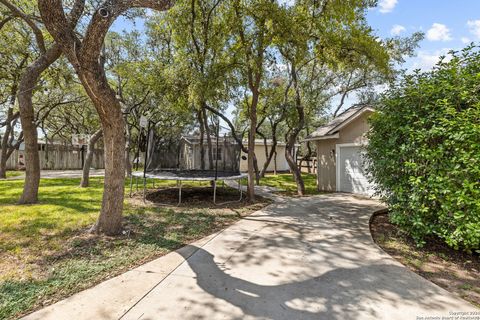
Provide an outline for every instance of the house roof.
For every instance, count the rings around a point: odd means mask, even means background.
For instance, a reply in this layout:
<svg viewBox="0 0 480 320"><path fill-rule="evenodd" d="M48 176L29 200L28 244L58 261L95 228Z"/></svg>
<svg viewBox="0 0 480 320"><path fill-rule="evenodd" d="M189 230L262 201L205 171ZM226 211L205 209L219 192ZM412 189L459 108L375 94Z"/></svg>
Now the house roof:
<svg viewBox="0 0 480 320"><path fill-rule="evenodd" d="M181 140L185 140L187 143L192 144L199 144L201 140L199 135L184 135L179 139ZM226 140L228 141L232 139L231 137L225 137L221 136L218 140L222 143ZM217 136L210 135L211 141L215 143L217 138L215 137ZM205 135L203 138L204 143L208 142L207 141L207 137Z"/></svg>
<svg viewBox="0 0 480 320"><path fill-rule="evenodd" d="M257 145L264 146L265 144L263 139L255 139L255 145ZM268 145L266 146L271 146L273 142L272 139L267 139L266 144ZM285 146L286 144L286 143L279 141L277 141L277 146ZM248 144L248 140L246 139L244 139L243 142L244 144Z"/></svg>
<svg viewBox="0 0 480 320"><path fill-rule="evenodd" d="M338 131L349 123L357 118L367 111L373 112L375 110L369 106L356 106L348 109L336 117L328 123L320 127L308 136L306 137L305 141L309 141L326 139L333 138L338 138Z"/></svg>
<svg viewBox="0 0 480 320"><path fill-rule="evenodd" d="M200 142L200 137L197 135L191 135L189 136L185 135L180 138L191 144L199 144ZM262 139L255 139L255 145L260 146L264 146L264 140ZM276 146L284 146L287 144L284 142L278 141ZM271 146L272 144L273 143L271 139L267 139L267 146ZM223 144L225 137L220 137L219 139ZM248 139L244 139L242 143L247 144L248 143ZM211 136L212 141L216 141L216 137L215 136ZM232 139L231 137L227 136L226 139ZM206 137L204 137L204 141L206 141ZM298 146L298 144L295 145Z"/></svg>

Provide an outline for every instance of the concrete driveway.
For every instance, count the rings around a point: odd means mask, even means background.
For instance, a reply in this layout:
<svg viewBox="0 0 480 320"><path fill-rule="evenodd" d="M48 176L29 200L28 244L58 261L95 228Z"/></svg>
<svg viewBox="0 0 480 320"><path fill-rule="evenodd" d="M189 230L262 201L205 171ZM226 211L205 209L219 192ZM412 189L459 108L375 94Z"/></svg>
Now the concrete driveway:
<svg viewBox="0 0 480 320"><path fill-rule="evenodd" d="M40 174L42 179L43 178L81 178L82 176L82 170L41 170ZM90 177L94 177L103 176L105 174L103 169L91 169L90 172ZM23 179L25 178L24 174L22 175L16 176L6 179L9 180L16 180Z"/></svg>
<svg viewBox="0 0 480 320"><path fill-rule="evenodd" d="M390 319L420 319L424 317L449 316L450 312L476 312L474 307L408 270L394 260L373 243L369 232L368 221L373 211L381 208L377 202L340 194L332 194L306 198L278 198L274 204L240 221L225 230L101 284L31 315L27 319L246 319Z"/></svg>

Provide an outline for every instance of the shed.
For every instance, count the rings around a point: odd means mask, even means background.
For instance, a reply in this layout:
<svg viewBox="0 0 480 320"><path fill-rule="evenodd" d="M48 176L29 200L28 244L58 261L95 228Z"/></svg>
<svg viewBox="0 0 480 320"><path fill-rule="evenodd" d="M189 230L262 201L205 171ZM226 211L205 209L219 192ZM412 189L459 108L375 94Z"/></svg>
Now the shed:
<svg viewBox="0 0 480 320"><path fill-rule="evenodd" d="M304 140L314 142L316 147L318 163L317 178L317 183L319 191L333 191L353 193L367 195L373 195L373 185L368 181L366 173L366 167L364 159L364 147L368 142L366 135L369 129L368 118L375 110L369 106L360 106L350 108L325 125L320 127Z"/></svg>
<svg viewBox="0 0 480 320"><path fill-rule="evenodd" d="M272 159L267 168L267 172L279 172L291 170L285 156L285 152L286 144L283 142L277 142L276 151ZM266 145L264 139L255 139L255 153L260 171L267 160L266 150L269 153L272 147L272 140L268 139L267 138ZM248 169L247 154L242 152L242 157L240 163L240 170L245 173ZM296 149L298 146L296 144L293 157L295 158ZM249 142L245 139L244 143L246 146Z"/></svg>
<svg viewBox="0 0 480 320"><path fill-rule="evenodd" d="M205 137L203 141L204 155L204 163L205 167L202 168L201 163L201 145L202 139L198 136L182 136L179 141L179 163L178 168L185 170L197 170L214 169L209 167L210 162L209 157L210 153L208 147L207 139ZM218 170L227 171L239 171L239 158L240 148L234 139L230 137L219 137L217 143L217 137L213 136L211 137L212 149L212 159L214 166L218 164Z"/></svg>

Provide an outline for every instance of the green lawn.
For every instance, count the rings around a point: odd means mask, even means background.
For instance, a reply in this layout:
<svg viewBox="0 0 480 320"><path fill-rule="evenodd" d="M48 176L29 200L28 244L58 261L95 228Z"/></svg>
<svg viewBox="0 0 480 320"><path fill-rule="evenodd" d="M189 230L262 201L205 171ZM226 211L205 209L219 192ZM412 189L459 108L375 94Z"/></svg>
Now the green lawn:
<svg viewBox="0 0 480 320"><path fill-rule="evenodd" d="M268 174L260 180L260 185L269 186L277 188L283 193L290 195L295 195L297 192L297 187L292 175L293 174L287 173L274 175L272 174ZM306 196L307 195L319 194L316 184L316 174L311 174L303 173L302 175L305 185Z"/></svg>
<svg viewBox="0 0 480 320"><path fill-rule="evenodd" d="M10 178L24 175L24 172L22 171L7 171L6 174L7 178Z"/></svg>
<svg viewBox="0 0 480 320"><path fill-rule="evenodd" d="M235 209L221 207L215 208L189 207L157 207L146 205L141 201L126 201L125 210L125 228L130 231L123 236L116 238L92 235L85 232L96 221L101 204L103 178L91 178L91 188L78 188L79 179L42 179L39 194L39 204L19 206L15 203L22 192L23 180L0 181L0 319L13 318L44 305L49 304L140 264L214 232L237 220L243 215L260 208L265 204L240 205ZM155 184L167 185L166 181Z"/></svg>

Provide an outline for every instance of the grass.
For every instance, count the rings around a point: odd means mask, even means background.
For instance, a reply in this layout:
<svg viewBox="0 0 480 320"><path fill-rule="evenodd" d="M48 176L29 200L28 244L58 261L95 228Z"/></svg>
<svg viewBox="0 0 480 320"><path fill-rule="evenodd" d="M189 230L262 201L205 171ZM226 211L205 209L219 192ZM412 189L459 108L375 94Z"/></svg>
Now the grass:
<svg viewBox="0 0 480 320"><path fill-rule="evenodd" d="M293 178L292 174L288 173L284 173L275 175L271 174L267 174L260 182L260 185L274 187L280 190L280 192L289 195L293 195L297 194L297 186ZM318 194L320 192L317 190L316 179L316 175L312 174L302 173L302 177L304 181L305 185L305 194L308 195Z"/></svg>
<svg viewBox="0 0 480 320"><path fill-rule="evenodd" d="M20 176L24 175L24 172L22 171L7 171L6 173L6 177L9 178Z"/></svg>
<svg viewBox="0 0 480 320"><path fill-rule="evenodd" d="M163 207L148 206L139 201L126 201L124 213L125 219L124 224L128 233L119 237L107 237L88 234L87 230L96 220L101 204L103 178L91 178L91 188L78 188L79 179L42 179L39 192L39 204L20 206L14 204L22 192L23 180L0 181L0 318L15 318L39 307L47 305L145 262L219 230L236 221L243 215L260 208L264 204L253 204L234 211L224 207L213 208ZM173 185L172 183L156 181L156 185Z"/></svg>

